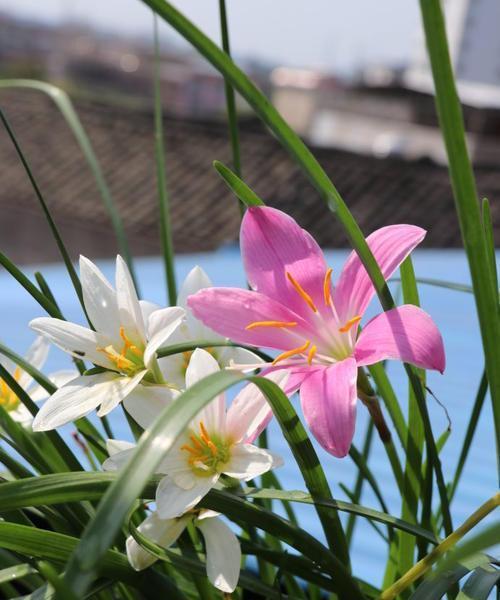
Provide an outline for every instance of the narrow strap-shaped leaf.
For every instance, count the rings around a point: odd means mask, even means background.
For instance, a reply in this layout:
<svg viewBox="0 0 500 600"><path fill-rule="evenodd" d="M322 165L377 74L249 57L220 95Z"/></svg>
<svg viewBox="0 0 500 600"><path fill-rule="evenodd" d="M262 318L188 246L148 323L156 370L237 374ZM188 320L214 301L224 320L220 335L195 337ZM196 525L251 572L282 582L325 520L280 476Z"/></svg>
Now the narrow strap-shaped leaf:
<svg viewBox="0 0 500 600"><path fill-rule="evenodd" d="M0 118L13 144L39 202L67 270L72 283L78 298L83 309L86 315L86 310L84 305L81 285L80 281L66 248L58 229L54 221L43 196L24 154L8 121L3 112L0 109Z"/></svg>
<svg viewBox="0 0 500 600"><path fill-rule="evenodd" d="M29 563L20 564L0 570L0 584L7 582L15 581L23 578L29 575L36 574L36 570Z"/></svg>
<svg viewBox="0 0 500 600"><path fill-rule="evenodd" d="M116 480L118 476L116 472L82 472L78 473L53 474L35 477L0 484L0 511L13 510L27 506L38 506L81 501L82 499L99 500ZM404 521L386 513L370 508L337 500L315 499L307 492L254 488L246 487L237 493L243 498L255 498L281 500L306 504L315 504L356 515L408 532L433 544L440 542L434 535L418 526ZM149 479L140 497L147 500L154 499L157 481ZM228 492L211 490L209 496L217 498L227 495Z"/></svg>
<svg viewBox="0 0 500 600"><path fill-rule="evenodd" d="M107 184L95 152L75 109L67 93L61 88L45 82L26 79L6 79L0 81L0 88L27 88L39 91L47 95L54 101L72 132L90 168L95 180L105 208L110 218L120 251L127 263L137 289L137 282L134 271L132 259L121 218L112 198L110 190Z"/></svg>
<svg viewBox="0 0 500 600"><path fill-rule="evenodd" d="M64 564L70 554L79 542L77 538L45 530L0 521L0 548L8 549L23 555L36 557ZM126 582L140 590L149 599L158 598L158 593L166 594L164 597L181 599L182 595L177 594L172 596L168 595L174 593L176 589L166 578L152 572L144 573L136 573L129 565L125 556L113 550L108 550L101 558L99 566L100 573L104 576Z"/></svg>
<svg viewBox="0 0 500 600"><path fill-rule="evenodd" d="M419 408L412 386L410 384L408 392L408 420L407 437L405 446L406 462L404 474L401 513L402 519L416 523L417 521L419 503L421 495L421 470L423 458L423 451L425 434L424 427ZM420 306L420 300L412 261L410 256L400 265L401 281L404 303ZM399 573L405 573L414 563L416 541L413 536L401 533L398 540L398 565ZM417 372L425 385L425 371L419 369Z"/></svg>
<svg viewBox="0 0 500 600"><path fill-rule="evenodd" d="M153 13L154 25L154 121L155 128L154 132L157 185L160 219L160 234L169 302L171 306L175 306L177 299L177 293L174 261L174 257L170 213L170 200L167 185L167 179L165 170L166 158L163 128L163 116L160 86L160 47L158 27L158 17Z"/></svg>
<svg viewBox="0 0 500 600"><path fill-rule="evenodd" d="M241 202L246 206L263 206L264 202L260 199L252 189L225 165L219 161L215 160L213 163L214 168L227 185Z"/></svg>
<svg viewBox="0 0 500 600"><path fill-rule="evenodd" d="M500 569L480 567L478 567L468 578L462 590L457 597L456 600L488 600L491 592L500 579Z"/></svg>
<svg viewBox="0 0 500 600"><path fill-rule="evenodd" d="M469 265L482 338L494 418L497 455L497 465L500 473L500 368L500 317L498 309L498 288L495 284L490 267L490 256L486 244L473 171L467 148L462 110L458 96L448 46L443 12L440 0L420 0L420 6L435 90L435 100L441 129L447 152L449 173L452 185L457 213Z"/></svg>

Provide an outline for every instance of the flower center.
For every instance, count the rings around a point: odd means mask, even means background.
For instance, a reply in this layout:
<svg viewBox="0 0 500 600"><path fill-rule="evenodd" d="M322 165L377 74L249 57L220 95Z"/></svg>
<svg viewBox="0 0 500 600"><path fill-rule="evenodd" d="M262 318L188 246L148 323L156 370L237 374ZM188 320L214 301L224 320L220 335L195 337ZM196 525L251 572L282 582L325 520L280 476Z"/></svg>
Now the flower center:
<svg viewBox="0 0 500 600"><path fill-rule="evenodd" d="M141 348L134 344L126 334L124 328L120 327L120 336L123 341L123 345L119 353L112 344L103 348L99 346L98 351L103 353L113 363L114 363L118 371L127 375L131 376L139 371L144 369L144 348Z"/></svg>
<svg viewBox="0 0 500 600"><path fill-rule="evenodd" d="M189 438L191 443L181 446L181 450L187 453L189 465L198 476L207 476L221 472L221 467L229 462L230 456L230 443L215 435L210 435L202 421L199 424L200 433L192 432Z"/></svg>
<svg viewBox="0 0 500 600"><path fill-rule="evenodd" d="M0 379L0 404L5 410L9 412L15 410L20 405L20 400L17 396L6 383L3 379ZM14 379L18 382L21 376L21 370L17 367L13 375Z"/></svg>
<svg viewBox="0 0 500 600"><path fill-rule="evenodd" d="M351 355L355 341L355 335L350 331L361 321L361 316L357 315L345 322L340 321L332 299L331 288L332 269L328 267L323 282L323 300L327 309L318 310L318 307L313 298L304 288L290 273L286 271L286 278L296 292L312 312L309 322L318 334L310 336L294 329L298 326L298 322L270 320L250 322L244 329L249 330L268 327L288 330L296 335L299 345L282 353L273 360L273 365L292 358L293 365L305 361L309 366L314 363L328 364L345 359Z"/></svg>

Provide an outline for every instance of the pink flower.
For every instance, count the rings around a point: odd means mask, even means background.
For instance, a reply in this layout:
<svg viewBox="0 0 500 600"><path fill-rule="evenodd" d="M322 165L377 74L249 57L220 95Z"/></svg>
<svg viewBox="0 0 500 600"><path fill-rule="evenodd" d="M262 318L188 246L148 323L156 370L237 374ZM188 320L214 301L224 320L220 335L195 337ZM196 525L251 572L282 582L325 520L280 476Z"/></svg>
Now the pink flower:
<svg viewBox="0 0 500 600"><path fill-rule="evenodd" d="M213 330L239 343L276 349L282 351L273 362L274 368L285 367L292 372L286 390L290 393L300 388L301 406L310 429L323 448L336 457L347 455L354 434L357 396L357 368L388 359L399 359L422 368L443 371L445 367L444 347L440 333L429 315L414 305L403 305L376 316L359 332L359 323L375 292L369 276L355 252L350 253L334 289L331 283L332 270L326 264L323 253L313 238L285 213L269 207L253 207L247 210L242 223L240 241L243 260L249 282L254 291L232 288L213 288L200 291L188 299L188 304L196 317ZM407 256L424 238L425 230L409 225L393 225L376 230L366 240L377 261L385 278L389 278Z"/></svg>

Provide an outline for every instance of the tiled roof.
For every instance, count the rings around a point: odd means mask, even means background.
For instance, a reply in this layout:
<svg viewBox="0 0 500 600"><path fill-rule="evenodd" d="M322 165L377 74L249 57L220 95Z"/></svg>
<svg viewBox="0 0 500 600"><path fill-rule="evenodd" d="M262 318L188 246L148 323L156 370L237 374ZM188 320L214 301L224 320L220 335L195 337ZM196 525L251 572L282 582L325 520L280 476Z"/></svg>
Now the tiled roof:
<svg viewBox="0 0 500 600"><path fill-rule="evenodd" d="M116 246L108 219L92 176L71 133L52 101L38 92L27 90L1 90L0 106L9 119L72 254L85 253L95 257L115 254ZM460 236L446 169L428 161L410 162L394 158L381 159L351 154L344 151L318 148L313 151L338 188L365 233L387 224L402 222L418 224L428 230L427 247L460 246ZM164 124L167 156L166 166L171 202L175 250L182 252L210 250L237 239L239 214L236 202L211 166L215 158L229 163L230 155L225 124L166 119ZM79 100L76 107L98 156L135 252L141 254L153 254L159 251L158 217L153 139L153 118L151 112ZM270 204L290 213L326 247L345 246L346 240L340 227L309 182L273 137L253 122L242 126L242 161L245 179ZM0 204L2 211L0 222L0 249L19 262L36 262L58 258L35 197L7 136L0 136ZM483 165L476 168L480 194L490 198L496 225L496 241L500 244L500 178L498 165Z"/></svg>

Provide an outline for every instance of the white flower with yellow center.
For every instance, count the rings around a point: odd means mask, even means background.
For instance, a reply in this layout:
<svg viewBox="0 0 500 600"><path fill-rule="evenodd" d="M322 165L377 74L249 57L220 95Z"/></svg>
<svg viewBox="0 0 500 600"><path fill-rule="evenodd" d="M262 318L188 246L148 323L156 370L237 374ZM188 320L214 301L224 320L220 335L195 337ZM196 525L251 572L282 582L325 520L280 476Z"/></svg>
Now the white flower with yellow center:
<svg viewBox="0 0 500 600"><path fill-rule="evenodd" d="M5 380L0 377L0 406L9 413L10 418L26 427L31 425L33 418L31 414ZM34 382L32 376L15 364L8 358L2 357L0 363L10 374L18 384L30 397L34 401L42 400L48 397L48 392L38 384ZM37 370L41 370L45 363L49 352L49 343L45 338L38 336L28 350L24 360ZM58 372L48 375L49 380L57 386L62 385L72 379L77 375L76 371L68 370Z"/></svg>
<svg viewBox="0 0 500 600"><path fill-rule="evenodd" d="M169 340L169 344L173 344L198 340L208 340L216 342L224 342L228 339L220 335L197 319L187 305L187 298L203 289L211 288L213 284L203 269L196 265L187 275L180 289L176 304L186 310L186 319ZM221 369L230 366L234 363L244 370L246 365L251 369L263 361L254 353L244 348L225 346L215 346L204 349L215 358ZM181 389L185 387L185 375L192 351L172 355L160 360L161 368L167 380Z"/></svg>
<svg viewBox="0 0 500 600"><path fill-rule="evenodd" d="M222 475L243 481L247 481L281 465L283 460L266 450L251 444L269 422L272 412L263 394L255 384L248 384L235 398L227 411L224 393L219 395L197 415L159 465L157 473L166 475L157 486L156 500L158 513L161 519L177 518L193 508L217 483ZM220 370L216 360L204 350L196 349L193 353L186 372L186 388L208 376ZM134 449L132 444L112 440L108 448L112 456L104 464L104 469L113 470L120 468L129 458ZM147 415L142 415L141 425L147 429L166 405L159 403L155 412L151 406ZM282 387L286 385L289 373L285 370L278 370L265 375Z"/></svg>
<svg viewBox="0 0 500 600"><path fill-rule="evenodd" d="M148 303L140 303L128 269L122 258L118 256L116 262L116 291L93 263L84 257L80 257L80 272L85 309L95 331L76 324L53 318L36 318L29 325L67 353L104 368L105 372L78 377L56 391L43 406L33 422L34 431L50 430L86 415L99 406L98 416L104 416L137 389L136 401L147 395L149 386L155 391L159 386L166 398L175 396L175 392L166 384L156 357L156 350L164 344L180 325L185 315L184 309L177 307L158 309Z"/></svg>

